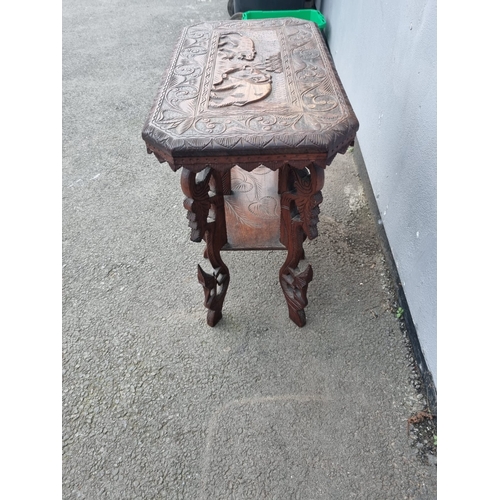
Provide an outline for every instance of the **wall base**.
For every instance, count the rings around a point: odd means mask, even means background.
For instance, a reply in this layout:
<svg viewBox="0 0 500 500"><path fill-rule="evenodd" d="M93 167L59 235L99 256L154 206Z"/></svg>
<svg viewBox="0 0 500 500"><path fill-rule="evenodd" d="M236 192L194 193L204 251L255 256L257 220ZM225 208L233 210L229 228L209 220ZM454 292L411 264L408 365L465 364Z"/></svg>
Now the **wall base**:
<svg viewBox="0 0 500 500"><path fill-rule="evenodd" d="M403 320L406 331L411 344L413 354L422 382L422 392L427 401L429 410L433 415L437 415L437 391L433 379L432 374L429 370L422 351L415 326L411 315L410 310L399 275L383 223L377 224L377 232L381 242L384 255L389 266L391 277L396 293L398 305L404 310ZM370 208L376 220L381 222L381 217L359 144L356 138L353 154L353 156L357 171L364 189Z"/></svg>

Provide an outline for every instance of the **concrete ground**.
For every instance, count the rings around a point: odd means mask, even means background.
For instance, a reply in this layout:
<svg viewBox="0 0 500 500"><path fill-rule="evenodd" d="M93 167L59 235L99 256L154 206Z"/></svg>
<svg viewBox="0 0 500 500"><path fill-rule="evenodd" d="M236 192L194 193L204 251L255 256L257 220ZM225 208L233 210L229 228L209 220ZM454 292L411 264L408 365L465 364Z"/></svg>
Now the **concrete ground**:
<svg viewBox="0 0 500 500"><path fill-rule="evenodd" d="M227 20L226 0L147 0L63 0L63 499L164 499L431 499L436 498L436 462L422 459L407 432L407 419L426 405L413 382L416 376L408 346L392 308L394 297L375 226L350 152L336 158L327 169L318 238L305 246L307 260L314 267L314 278L309 287L306 327L298 328L290 320L278 281L278 270L285 256L283 252L244 252L223 254L232 275L221 322L213 329L206 325L202 290L196 278L196 262L208 267L202 256L203 245L190 242L179 175L147 153L140 133L182 27L205 20Z"/></svg>

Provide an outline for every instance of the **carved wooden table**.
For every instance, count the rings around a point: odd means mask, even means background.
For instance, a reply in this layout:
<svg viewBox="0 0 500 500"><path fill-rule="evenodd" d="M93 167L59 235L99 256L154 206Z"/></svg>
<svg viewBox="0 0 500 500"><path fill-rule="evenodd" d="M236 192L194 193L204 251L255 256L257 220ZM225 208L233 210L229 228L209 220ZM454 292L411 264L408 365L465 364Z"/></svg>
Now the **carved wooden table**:
<svg viewBox="0 0 500 500"><path fill-rule="evenodd" d="M279 276L291 319L299 326L305 325L304 308L307 304L307 289L313 275L310 264L301 272L297 266L304 257L303 241L318 237L317 226L325 168L337 153L344 153L353 141L359 125L336 72L320 31L314 23L292 18L255 21L230 21L198 24L184 29L143 132L148 153L154 153L160 162L167 162L174 171L182 169L181 182L193 242L206 241L205 255L214 269L208 274L198 264L198 278L204 289L208 325L213 326L220 320L223 303L229 283L229 271L221 257L221 250L283 249L288 252Z"/></svg>

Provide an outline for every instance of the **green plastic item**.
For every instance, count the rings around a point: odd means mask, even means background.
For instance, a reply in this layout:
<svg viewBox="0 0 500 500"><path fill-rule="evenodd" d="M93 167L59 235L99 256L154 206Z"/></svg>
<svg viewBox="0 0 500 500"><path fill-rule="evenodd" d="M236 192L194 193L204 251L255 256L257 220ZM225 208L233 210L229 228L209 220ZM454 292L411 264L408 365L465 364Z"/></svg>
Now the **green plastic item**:
<svg viewBox="0 0 500 500"><path fill-rule="evenodd" d="M300 9L296 10L289 10L267 11L248 11L243 13L242 18L244 20L252 20L272 18L292 17L315 22L318 25L319 29L323 31L326 26L326 20L320 12L314 9Z"/></svg>

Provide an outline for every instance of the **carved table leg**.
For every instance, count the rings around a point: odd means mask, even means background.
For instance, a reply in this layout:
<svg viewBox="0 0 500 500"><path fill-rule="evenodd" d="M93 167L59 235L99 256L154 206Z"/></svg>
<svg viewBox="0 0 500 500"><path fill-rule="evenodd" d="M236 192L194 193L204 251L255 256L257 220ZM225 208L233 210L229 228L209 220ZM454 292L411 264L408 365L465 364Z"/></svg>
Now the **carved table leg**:
<svg viewBox="0 0 500 500"><path fill-rule="evenodd" d="M280 270L280 283L288 306L290 319L300 327L305 325L306 321L304 309L307 304L307 293L308 285L313 277L313 271L310 264L302 273L296 270L300 260L304 258L303 242L306 238L313 239L318 236L317 226L320 209L319 205L322 201L321 189L324 183L324 169L312 163L308 169L299 170L288 166L284 167L280 173L280 187L282 214L282 230L281 239L287 248L288 252L286 260Z"/></svg>
<svg viewBox="0 0 500 500"><path fill-rule="evenodd" d="M181 184L183 192L187 197L183 203L188 212L187 216L191 230L191 240L199 242L203 239L206 243L206 248L203 255L208 258L213 268L212 273L206 273L198 264L198 279L204 290L205 299L204 304L209 310L207 316L207 322L211 327L215 326L222 317L222 307L230 280L228 268L221 259L220 252L227 240L225 224L225 216L220 174L207 169L197 174L185 169L182 170Z"/></svg>

